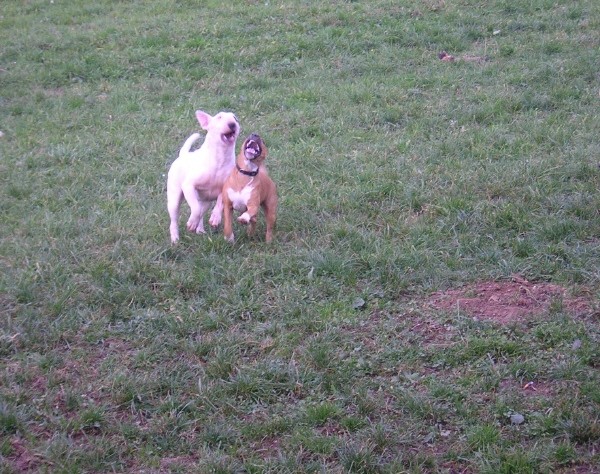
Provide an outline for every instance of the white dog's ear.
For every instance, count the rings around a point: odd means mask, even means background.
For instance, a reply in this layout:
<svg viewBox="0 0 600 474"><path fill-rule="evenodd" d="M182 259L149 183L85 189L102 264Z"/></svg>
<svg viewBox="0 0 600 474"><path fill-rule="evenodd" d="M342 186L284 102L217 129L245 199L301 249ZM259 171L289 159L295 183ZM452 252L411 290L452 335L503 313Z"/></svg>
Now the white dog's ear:
<svg viewBox="0 0 600 474"><path fill-rule="evenodd" d="M199 110L197 111L196 112L196 117L198 121L203 129L207 130L208 125L212 118L212 116L203 111Z"/></svg>

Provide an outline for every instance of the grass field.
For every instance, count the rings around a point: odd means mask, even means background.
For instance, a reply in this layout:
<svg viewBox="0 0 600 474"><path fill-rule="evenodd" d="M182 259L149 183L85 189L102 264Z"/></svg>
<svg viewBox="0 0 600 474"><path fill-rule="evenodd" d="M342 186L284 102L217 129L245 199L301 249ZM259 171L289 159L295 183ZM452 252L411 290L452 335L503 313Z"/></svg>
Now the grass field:
<svg viewBox="0 0 600 474"><path fill-rule="evenodd" d="M3 0L0 17L0 472L363 473L600 473L600 253L600 3L594 0L512 0L234 1ZM274 244L266 245L262 220L253 240L240 233L234 246L225 242L220 229L200 237L183 232L188 207L183 207L181 244L170 246L164 177L184 139L198 129L194 110L234 110L242 125L242 135L258 131L269 146L269 169L279 188L280 208ZM500 296L482 300L481 313L471 313L457 300L440 307L435 300L462 290L463 300L481 296L480 284L519 283L523 299L535 288L561 288L509 320L485 312ZM441 61L441 50L456 60Z"/></svg>

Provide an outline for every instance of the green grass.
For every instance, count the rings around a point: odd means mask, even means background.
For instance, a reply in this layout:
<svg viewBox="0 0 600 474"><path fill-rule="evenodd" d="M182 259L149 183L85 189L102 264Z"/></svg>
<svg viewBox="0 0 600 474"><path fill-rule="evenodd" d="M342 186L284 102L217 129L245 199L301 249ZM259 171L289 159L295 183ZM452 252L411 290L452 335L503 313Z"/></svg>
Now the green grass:
<svg viewBox="0 0 600 474"><path fill-rule="evenodd" d="M0 472L356 472L584 472L599 463L600 423L598 299L600 295L600 123L597 119L600 85L600 8L596 1L462 1L204 2L159 0L144 2L7 0L0 13ZM255 240L241 235L233 247L217 232L202 236L184 234L178 247L169 244L164 177L181 144L197 127L194 110L234 110L245 133L260 132L269 147L270 172L279 188L280 204L275 242L266 246L262 220ZM592 303L583 314L575 314L559 299L543 314L505 325L433 309L426 302L432 292L486 280L504 280L516 273L532 281L556 283ZM442 49L459 58L451 64L437 59ZM523 424L510 423L515 412L524 416ZM486 56L486 61L461 60L469 56ZM533 380L538 391L522 389Z"/></svg>

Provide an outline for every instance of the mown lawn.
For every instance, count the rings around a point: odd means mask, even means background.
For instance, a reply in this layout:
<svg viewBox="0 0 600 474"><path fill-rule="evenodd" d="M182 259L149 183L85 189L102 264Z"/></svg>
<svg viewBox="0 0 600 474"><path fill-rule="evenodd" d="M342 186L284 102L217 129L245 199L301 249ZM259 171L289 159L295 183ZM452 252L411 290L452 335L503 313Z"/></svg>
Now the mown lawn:
<svg viewBox="0 0 600 474"><path fill-rule="evenodd" d="M600 120L600 4L594 0L472 1L243 1L237 2L154 0L144 2L4 0L0 12L0 472L395 473L599 473L600 425ZM269 170L279 189L280 205L275 243L266 245L262 221L255 239L240 235L233 246L224 241L221 229L200 236L184 233L185 205L180 245L170 245L164 176L185 138L198 129L193 111L234 110L245 134L258 131L269 146ZM477 314L466 303L483 295L480 288L517 282L517 294L511 302L486 293ZM493 313L491 306L519 310L510 317ZM546 301L535 299L539 288L552 288ZM460 291L460 297L443 306L435 302ZM455 61L439 59L443 50Z"/></svg>

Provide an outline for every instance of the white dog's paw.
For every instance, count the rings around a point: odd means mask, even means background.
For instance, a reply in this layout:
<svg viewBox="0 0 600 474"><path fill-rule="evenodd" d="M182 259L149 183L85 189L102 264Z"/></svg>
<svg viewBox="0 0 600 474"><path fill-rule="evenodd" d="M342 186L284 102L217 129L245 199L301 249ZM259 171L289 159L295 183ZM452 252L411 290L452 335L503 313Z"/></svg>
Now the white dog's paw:
<svg viewBox="0 0 600 474"><path fill-rule="evenodd" d="M250 221L251 218L248 212L244 212L244 213L237 218L237 219L239 223L247 225Z"/></svg>
<svg viewBox="0 0 600 474"><path fill-rule="evenodd" d="M222 218L221 213L216 214L214 213L210 215L209 223L210 225L215 228L219 226L221 222Z"/></svg>
<svg viewBox="0 0 600 474"><path fill-rule="evenodd" d="M179 238L179 232L177 226L172 226L170 229L170 234L171 242L172 244L176 244L178 242Z"/></svg>
<svg viewBox="0 0 600 474"><path fill-rule="evenodd" d="M235 239L235 237L233 233L229 236L230 237L225 236L225 240L229 242L230 243L234 243Z"/></svg>
<svg viewBox="0 0 600 474"><path fill-rule="evenodd" d="M187 230L190 232L194 232L198 234L202 234L205 233L202 221L194 219L190 219L187 223Z"/></svg>

